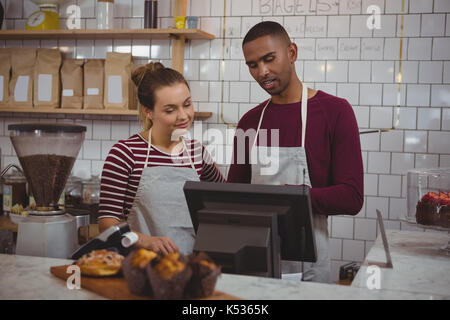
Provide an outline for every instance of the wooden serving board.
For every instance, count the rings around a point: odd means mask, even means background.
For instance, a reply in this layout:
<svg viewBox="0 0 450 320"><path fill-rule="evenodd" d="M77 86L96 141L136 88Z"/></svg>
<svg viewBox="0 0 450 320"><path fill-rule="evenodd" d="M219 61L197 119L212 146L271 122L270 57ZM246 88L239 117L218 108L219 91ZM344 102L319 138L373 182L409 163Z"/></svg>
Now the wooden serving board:
<svg viewBox="0 0 450 320"><path fill-rule="evenodd" d="M127 283L123 276L103 277L91 277L81 275L81 287L87 289L110 299L117 300L152 300L154 298L135 295L130 292ZM65 280L73 274L65 272L70 265L63 265L61 266L54 266L50 268L50 272L57 277ZM215 290L211 296L199 299L202 300L239 300L240 298Z"/></svg>

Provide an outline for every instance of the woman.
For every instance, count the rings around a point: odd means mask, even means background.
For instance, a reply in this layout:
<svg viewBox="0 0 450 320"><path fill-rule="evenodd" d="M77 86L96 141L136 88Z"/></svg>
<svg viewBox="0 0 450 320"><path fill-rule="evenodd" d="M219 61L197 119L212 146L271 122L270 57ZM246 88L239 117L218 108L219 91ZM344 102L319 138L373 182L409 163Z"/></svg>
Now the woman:
<svg viewBox="0 0 450 320"><path fill-rule="evenodd" d="M138 246L164 254L180 251L185 254L192 252L194 241L194 233L183 191L184 183L189 180L221 182L225 180L205 148L197 141L185 139L181 135L188 131L194 118L194 111L188 84L181 74L156 62L137 68L131 76L138 89L140 118L144 124L144 131L125 140L121 140L112 147L105 162L102 173L99 212L99 226L100 232L124 220L128 222L132 231L139 235Z"/></svg>

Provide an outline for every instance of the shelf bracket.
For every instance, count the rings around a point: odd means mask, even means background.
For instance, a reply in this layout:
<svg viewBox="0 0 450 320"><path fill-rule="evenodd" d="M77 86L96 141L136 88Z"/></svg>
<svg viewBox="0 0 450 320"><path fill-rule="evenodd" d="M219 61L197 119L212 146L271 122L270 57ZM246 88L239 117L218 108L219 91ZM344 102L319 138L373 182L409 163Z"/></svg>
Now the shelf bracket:
<svg viewBox="0 0 450 320"><path fill-rule="evenodd" d="M178 36L172 35L175 36L172 42L172 69L176 70L182 74L183 74L184 70L184 54L186 37L184 35ZM173 17L182 16L186 17L187 7L187 0L175 0L174 3L173 13Z"/></svg>

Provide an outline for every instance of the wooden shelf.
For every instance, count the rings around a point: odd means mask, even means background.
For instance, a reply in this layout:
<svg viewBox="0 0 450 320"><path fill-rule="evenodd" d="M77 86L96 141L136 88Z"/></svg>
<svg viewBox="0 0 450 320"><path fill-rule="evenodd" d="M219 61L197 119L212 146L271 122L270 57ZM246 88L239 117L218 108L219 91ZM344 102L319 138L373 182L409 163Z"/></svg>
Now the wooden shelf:
<svg viewBox="0 0 450 320"><path fill-rule="evenodd" d="M184 53L186 40L193 39L198 39L213 40L215 36L199 29L183 29L168 28L164 29L116 29L108 30L88 29L66 30L6 30L0 31L0 40L39 40L43 39L64 40L72 39L77 40L93 40L124 39L128 40L137 39L170 39L172 43L172 55L171 68L176 70L183 74L184 68ZM187 10L187 0L174 0L173 12L173 16L186 16Z"/></svg>
<svg viewBox="0 0 450 320"><path fill-rule="evenodd" d="M77 30L4 30L0 31L0 40L37 40L46 39L67 40L71 39L78 40L138 39L170 39L172 42L172 63L171 67L183 74L185 44L188 39L196 39L213 40L215 36L199 29L124 29L102 30L95 29ZM0 112L41 113L72 114L108 115L129 116L138 116L138 110L104 109L63 109L59 108L55 109L41 108L14 108L2 107ZM186 16L187 0L174 0L173 16ZM204 120L212 117L212 112L195 112L195 119L200 120Z"/></svg>
<svg viewBox="0 0 450 320"><path fill-rule="evenodd" d="M176 39L180 38L189 39L198 39L213 40L215 36L199 29L120 29L106 30L88 29L86 30L46 30L42 31L38 30L6 30L0 31L0 40L27 40L50 39L69 39L82 40L91 39L95 40L116 39Z"/></svg>
<svg viewBox="0 0 450 320"><path fill-rule="evenodd" d="M1 107L0 112L30 113L43 113L66 114L79 114L102 115L129 116L138 116L138 110L105 109L72 109L50 108L15 108ZM212 112L195 112L195 119L200 120L204 120L209 118L212 116Z"/></svg>

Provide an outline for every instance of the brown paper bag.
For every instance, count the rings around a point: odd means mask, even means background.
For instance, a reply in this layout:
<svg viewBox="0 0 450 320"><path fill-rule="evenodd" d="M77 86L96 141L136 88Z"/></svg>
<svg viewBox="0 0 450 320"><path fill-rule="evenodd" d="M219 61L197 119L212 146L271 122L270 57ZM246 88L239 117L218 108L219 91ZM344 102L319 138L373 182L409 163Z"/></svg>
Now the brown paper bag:
<svg viewBox="0 0 450 320"><path fill-rule="evenodd" d="M9 103L9 86L11 66L10 56L9 49L2 48L0 51L0 107L7 107Z"/></svg>
<svg viewBox="0 0 450 320"><path fill-rule="evenodd" d="M89 59L84 66L84 102L83 109L103 109L104 107L103 103L104 73L104 69L105 59Z"/></svg>
<svg viewBox="0 0 450 320"><path fill-rule="evenodd" d="M61 81L62 85L61 104L61 108L82 109L83 105L83 69L84 59L67 59L63 61L61 69Z"/></svg>
<svg viewBox="0 0 450 320"><path fill-rule="evenodd" d="M131 53L126 53L108 52L106 57L105 68L105 81L104 102L105 108L118 108L128 110L128 109L132 110L136 109L136 100L135 87L131 79L131 73L134 67L133 58Z"/></svg>
<svg viewBox="0 0 450 320"><path fill-rule="evenodd" d="M60 108L60 70L62 58L59 50L55 49L39 48L37 52L36 62L34 70L34 93L33 97L34 107L56 108Z"/></svg>
<svg viewBox="0 0 450 320"><path fill-rule="evenodd" d="M33 107L33 78L36 55L36 48L19 48L17 49L11 49L10 53L11 61L12 74L9 88L10 90L10 105L14 107Z"/></svg>

